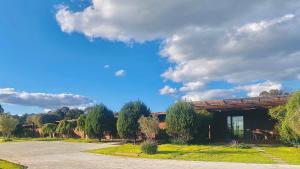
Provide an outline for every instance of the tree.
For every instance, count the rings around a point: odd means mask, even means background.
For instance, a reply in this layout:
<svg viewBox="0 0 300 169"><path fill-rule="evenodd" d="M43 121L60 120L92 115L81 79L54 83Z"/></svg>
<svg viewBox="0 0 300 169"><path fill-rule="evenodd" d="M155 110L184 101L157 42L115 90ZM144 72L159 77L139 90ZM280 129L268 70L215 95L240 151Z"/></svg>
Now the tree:
<svg viewBox="0 0 300 169"><path fill-rule="evenodd" d="M41 115L31 115L27 117L27 120L26 120L28 124L32 124L36 125L40 127L42 126L41 117Z"/></svg>
<svg viewBox="0 0 300 169"><path fill-rule="evenodd" d="M61 136L69 138L72 132L76 127L76 122L74 121L61 120L58 125L56 129L56 132L60 134Z"/></svg>
<svg viewBox="0 0 300 169"><path fill-rule="evenodd" d="M85 131L86 115L85 114L81 114L77 120L77 128L82 131Z"/></svg>
<svg viewBox="0 0 300 169"><path fill-rule="evenodd" d="M265 91L261 92L259 96L262 97L268 97L281 96L285 96L289 94L290 93L287 93L281 90L275 89L273 89L269 91Z"/></svg>
<svg viewBox="0 0 300 169"><path fill-rule="evenodd" d="M139 101L133 101L135 102L130 102L124 105L120 111L117 123L117 129L118 133L121 138L130 139L134 139L135 141L137 137L139 132L139 126L138 122L139 118L143 116L148 117L150 114L150 110L143 102Z"/></svg>
<svg viewBox="0 0 300 169"><path fill-rule="evenodd" d="M67 107L63 107L59 109L58 109L53 112L49 112L52 114L56 114L59 118L60 120L64 119L67 113L70 109Z"/></svg>
<svg viewBox="0 0 300 169"><path fill-rule="evenodd" d="M194 107L191 103L183 102L180 101L169 107L167 111L166 120L166 130L169 135L177 142L186 143L190 142L196 135L197 133L198 124L197 119L197 115L194 109Z"/></svg>
<svg viewBox="0 0 300 169"><path fill-rule="evenodd" d="M43 136L47 135L53 138L54 136L55 138L55 134L57 126L57 125L53 123L46 123L48 124L44 124L42 128L42 132Z"/></svg>
<svg viewBox="0 0 300 169"><path fill-rule="evenodd" d="M157 134L158 134L159 130L159 121L157 117L155 115L154 117L150 116L148 117L142 116L138 121L141 132L145 135L148 140L152 140L155 139Z"/></svg>
<svg viewBox="0 0 300 169"><path fill-rule="evenodd" d="M114 119L114 116L112 111L108 109L105 105L101 104L99 105L97 105L91 108L87 115L85 125L85 129L88 136L94 138L101 140L101 139L103 135L104 131L112 131L112 127Z"/></svg>
<svg viewBox="0 0 300 169"><path fill-rule="evenodd" d="M282 140L286 142L291 143L300 142L300 95L300 91L296 91L289 96L287 104L273 108L269 110L269 115L273 118L277 120L278 122L275 128L277 129L279 133Z"/></svg>
<svg viewBox="0 0 300 169"><path fill-rule="evenodd" d="M77 119L80 115L84 114L84 111L83 111L79 109L71 109L66 113L65 118L66 119L70 119L68 120Z"/></svg>
<svg viewBox="0 0 300 169"><path fill-rule="evenodd" d="M4 112L4 110L1 104L0 105L0 114L3 114Z"/></svg>
<svg viewBox="0 0 300 169"><path fill-rule="evenodd" d="M47 114L40 114L40 122L42 125L45 124L50 123L54 123L60 120L58 116L55 114L45 113Z"/></svg>
<svg viewBox="0 0 300 169"><path fill-rule="evenodd" d="M18 123L18 120L14 118L8 114L2 114L4 115L0 115L0 130L5 138L9 138L10 137L12 132L16 127Z"/></svg>
<svg viewBox="0 0 300 169"><path fill-rule="evenodd" d="M83 137L85 137L86 130L85 126L86 128L86 115L85 114L81 114L77 120L77 128L81 131L83 132Z"/></svg>

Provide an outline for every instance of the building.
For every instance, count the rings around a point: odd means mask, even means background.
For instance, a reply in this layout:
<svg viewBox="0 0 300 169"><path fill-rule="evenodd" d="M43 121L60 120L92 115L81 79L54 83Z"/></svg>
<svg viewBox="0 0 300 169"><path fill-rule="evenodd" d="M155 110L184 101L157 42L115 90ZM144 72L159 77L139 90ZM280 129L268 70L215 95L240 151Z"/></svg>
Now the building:
<svg viewBox="0 0 300 169"><path fill-rule="evenodd" d="M255 142L255 141L262 142L276 141L278 138L278 134L274 128L276 121L272 119L268 114L269 109L273 107L285 104L287 101L287 96L280 96L276 97L261 97L238 99L214 100L203 101L193 102L196 111L207 110L213 113L213 118L209 128L210 139L215 141L222 140L241 140ZM161 124L161 128L164 128L165 126L164 120L166 115L165 113L158 113L157 115L159 119Z"/></svg>

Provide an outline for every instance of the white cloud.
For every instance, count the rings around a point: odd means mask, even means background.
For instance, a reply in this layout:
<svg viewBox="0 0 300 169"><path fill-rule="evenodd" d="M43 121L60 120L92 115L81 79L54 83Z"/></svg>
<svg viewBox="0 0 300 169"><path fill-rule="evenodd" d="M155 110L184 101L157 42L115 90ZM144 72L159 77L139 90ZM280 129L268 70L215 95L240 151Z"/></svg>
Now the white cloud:
<svg viewBox="0 0 300 169"><path fill-rule="evenodd" d="M281 90L282 88L282 84L274 82L268 81L266 81L266 82L249 85L236 87L238 88L236 89L244 90L248 92L247 95L247 96L251 97L255 97L259 96L260 93L264 91L268 91L276 89Z"/></svg>
<svg viewBox="0 0 300 169"><path fill-rule="evenodd" d="M38 93L31 93L23 91L21 92L16 91L14 88L1 88L0 91L0 102L10 104L20 105L27 106L32 106L39 107L45 109L56 109L64 106L73 107L84 107L89 106L94 103L93 102L93 101L85 97L78 95L61 93L61 94Z"/></svg>
<svg viewBox="0 0 300 169"><path fill-rule="evenodd" d="M68 33L79 32L90 38L100 38L112 41L119 41L127 43L157 40L162 40L160 54L173 64L162 74L163 79L177 82L183 86L179 89L185 95L194 96L203 94L208 95L214 95L211 93L219 93L223 90L215 89L206 91L206 85L216 81L227 82L234 86L250 85L258 81L269 81L281 83L287 80L300 80L300 34L299 30L300 24L300 0L294 0L285 1L279 0L230 0L222 2L218 0L166 0L162 1L156 0L150 1L126 0L121 2L117 0L92 0L92 5L81 11L74 12L66 7L61 7L56 14L56 18L62 30ZM257 94L250 92L249 96Z"/></svg>
<svg viewBox="0 0 300 169"><path fill-rule="evenodd" d="M181 93L182 92L186 92L198 90L205 86L205 85L204 83L200 81L195 81L197 82L191 82L185 83L184 82L183 87L180 88Z"/></svg>
<svg viewBox="0 0 300 169"><path fill-rule="evenodd" d="M160 90L160 94L163 95L167 95L172 94L170 95L176 94L177 91L176 88L170 88L172 87L165 85L167 86L165 86L161 89Z"/></svg>
<svg viewBox="0 0 300 169"><path fill-rule="evenodd" d="M115 76L120 77L122 77L126 75L125 70L121 69L122 70L119 70L115 72Z"/></svg>
<svg viewBox="0 0 300 169"><path fill-rule="evenodd" d="M108 69L110 66L111 65L104 65L104 69Z"/></svg>
<svg viewBox="0 0 300 169"><path fill-rule="evenodd" d="M184 100L191 101L199 101L204 100L217 99L234 98L236 93L236 90L234 89L212 89L208 90L195 92L189 92L181 98Z"/></svg>

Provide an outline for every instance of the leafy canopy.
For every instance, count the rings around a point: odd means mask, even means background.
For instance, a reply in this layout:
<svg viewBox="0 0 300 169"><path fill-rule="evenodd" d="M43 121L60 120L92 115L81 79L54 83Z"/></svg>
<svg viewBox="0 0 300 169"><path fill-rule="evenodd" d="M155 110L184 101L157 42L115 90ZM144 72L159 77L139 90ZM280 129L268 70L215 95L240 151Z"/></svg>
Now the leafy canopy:
<svg viewBox="0 0 300 169"><path fill-rule="evenodd" d="M87 115L85 123L85 129L88 136L92 138L98 138L99 140L102 138L104 131L112 131L113 129L114 116L112 111L108 109L105 105L101 104L95 106L90 109Z"/></svg>
<svg viewBox="0 0 300 169"><path fill-rule="evenodd" d="M143 116L138 120L140 128L140 129L143 134L145 134L146 138L152 140L150 139L155 139L157 134L158 134L159 130L159 121L157 117L158 116L151 116L147 117Z"/></svg>
<svg viewBox="0 0 300 169"><path fill-rule="evenodd" d="M180 101L171 106L167 109L166 122L166 130L168 134L172 137L174 141L183 143L187 143L189 142L196 136L197 132L198 123L197 120L197 115L194 109L194 107L191 103L185 102Z"/></svg>
<svg viewBox="0 0 300 169"><path fill-rule="evenodd" d="M143 102L139 101L131 101L133 102L126 103L122 108L119 114L118 120L117 123L117 129L118 133L121 138L130 139L136 139L139 131L139 127L138 120L143 116L148 117L150 114L150 110Z"/></svg>
<svg viewBox="0 0 300 169"><path fill-rule="evenodd" d="M0 115L0 131L5 138L9 138L10 137L12 132L16 127L18 123L18 120L10 115L8 114L4 114Z"/></svg>

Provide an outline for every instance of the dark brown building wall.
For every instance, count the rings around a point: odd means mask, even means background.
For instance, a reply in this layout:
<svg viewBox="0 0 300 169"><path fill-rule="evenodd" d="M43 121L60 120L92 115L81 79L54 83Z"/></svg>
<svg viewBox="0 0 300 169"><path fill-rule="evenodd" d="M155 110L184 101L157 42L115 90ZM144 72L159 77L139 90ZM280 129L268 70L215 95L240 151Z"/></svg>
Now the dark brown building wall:
<svg viewBox="0 0 300 169"><path fill-rule="evenodd" d="M212 139L214 140L218 140L231 139L231 137L228 130L227 123L227 116L243 116L244 122L244 139L251 137L249 132L257 129L266 130L273 130L275 123L268 114L268 110L267 109L257 108L259 109L245 110L232 110L228 111L214 112L214 115L213 120L211 126L212 130L211 128Z"/></svg>

